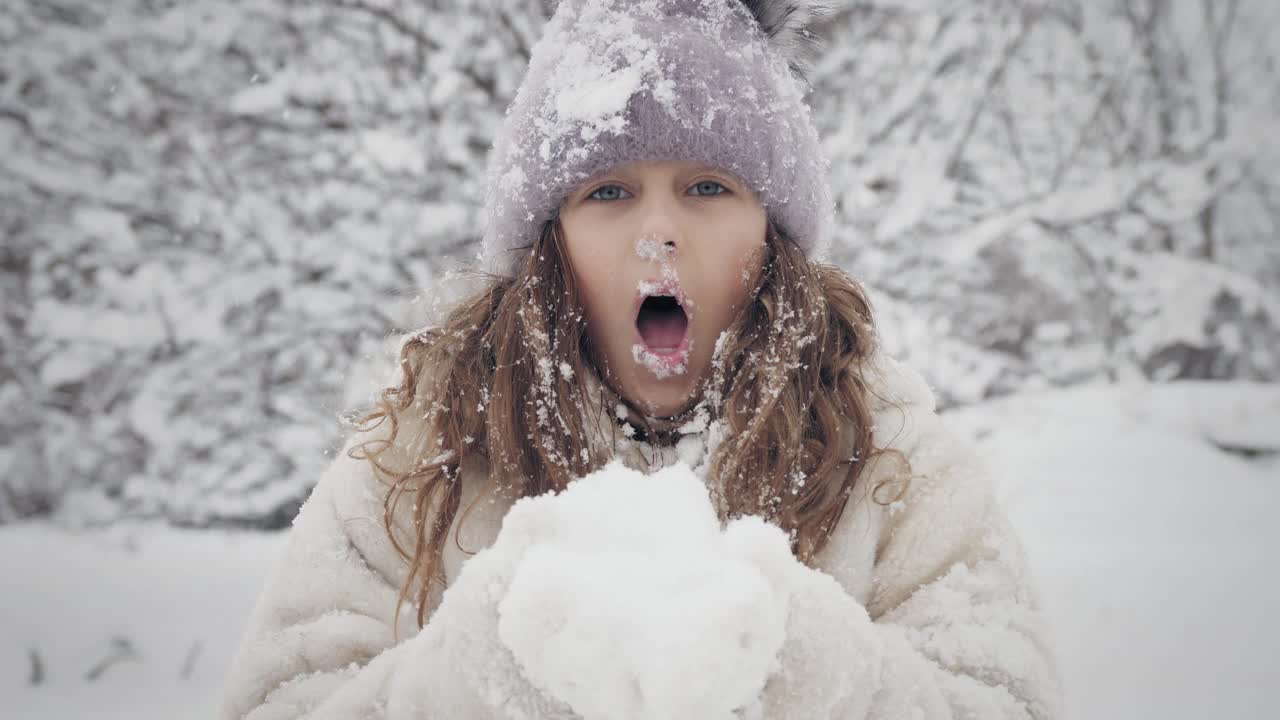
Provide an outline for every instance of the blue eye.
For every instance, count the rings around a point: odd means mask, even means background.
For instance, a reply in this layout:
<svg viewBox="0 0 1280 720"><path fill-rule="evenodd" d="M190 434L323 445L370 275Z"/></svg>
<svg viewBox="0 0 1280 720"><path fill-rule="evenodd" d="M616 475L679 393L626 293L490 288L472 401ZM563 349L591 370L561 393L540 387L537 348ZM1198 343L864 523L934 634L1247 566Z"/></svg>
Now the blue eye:
<svg viewBox="0 0 1280 720"><path fill-rule="evenodd" d="M722 184L715 181L705 180L694 185L691 189L691 193L697 196L710 197L729 192Z"/></svg>
<svg viewBox="0 0 1280 720"><path fill-rule="evenodd" d="M589 199L604 201L610 201L623 199L623 196L627 194L625 190L617 185L605 185L595 190L589 195Z"/></svg>

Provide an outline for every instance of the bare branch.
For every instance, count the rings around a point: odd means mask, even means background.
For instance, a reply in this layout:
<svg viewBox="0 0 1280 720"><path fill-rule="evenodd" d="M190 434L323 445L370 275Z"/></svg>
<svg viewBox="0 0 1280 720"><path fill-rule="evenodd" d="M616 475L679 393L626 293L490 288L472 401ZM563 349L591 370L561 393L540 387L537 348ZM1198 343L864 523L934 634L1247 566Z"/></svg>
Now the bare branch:
<svg viewBox="0 0 1280 720"><path fill-rule="evenodd" d="M141 658L130 639L124 636L116 636L111 639L111 645L107 655L87 671L84 677L85 682L95 682L111 667L119 662L136 661Z"/></svg>
<svg viewBox="0 0 1280 720"><path fill-rule="evenodd" d="M45 671L43 662L37 648L30 648L28 651L28 656L30 667L30 673L28 679L28 686L38 686L43 684L45 680Z"/></svg>

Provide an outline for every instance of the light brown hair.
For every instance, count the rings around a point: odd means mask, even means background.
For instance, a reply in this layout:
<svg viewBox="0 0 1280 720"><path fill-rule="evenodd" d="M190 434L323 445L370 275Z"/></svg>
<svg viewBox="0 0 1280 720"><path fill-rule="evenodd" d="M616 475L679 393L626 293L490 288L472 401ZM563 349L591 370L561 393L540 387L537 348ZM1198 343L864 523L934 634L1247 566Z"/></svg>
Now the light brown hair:
<svg viewBox="0 0 1280 720"><path fill-rule="evenodd" d="M484 288L455 307L440 324L415 334L400 348L401 382L382 391L375 407L356 423L362 432L390 422L382 438L353 445L350 456L367 459L387 485L383 523L394 546L409 564L399 602L413 597L421 627L434 585L444 588L442 550L460 509L463 482L486 482L520 498L563 489L571 481L604 465L610 443L595 420L613 412L579 380L599 371L586 335L586 322L557 221L548 222L514 277L491 277ZM873 447L869 397L862 370L876 342L870 306L861 287L838 268L810 261L799 248L770 224L762 269L746 304L718 345L711 370L701 383L699 406L726 425L726 437L711 458L710 473L722 483L725 516L760 515L789 532L795 557L806 563L827 543L866 463L881 451ZM398 538L392 521L405 497L412 499L413 532L407 543ZM488 463L488 478L461 477L461 462L476 453Z"/></svg>

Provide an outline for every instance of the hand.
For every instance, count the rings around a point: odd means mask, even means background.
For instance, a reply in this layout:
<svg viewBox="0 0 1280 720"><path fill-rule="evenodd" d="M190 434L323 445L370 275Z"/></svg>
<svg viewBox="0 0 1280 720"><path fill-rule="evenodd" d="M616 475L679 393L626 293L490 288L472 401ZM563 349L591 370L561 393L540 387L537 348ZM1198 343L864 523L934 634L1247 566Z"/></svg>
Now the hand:
<svg viewBox="0 0 1280 720"><path fill-rule="evenodd" d="M829 575L797 563L788 574L787 582L790 588L790 609L778 672L770 678L763 695L765 718L857 718L865 715L878 689L883 649L866 610Z"/></svg>
<svg viewBox="0 0 1280 720"><path fill-rule="evenodd" d="M426 626L412 642L414 655L396 681L416 685L411 691L399 689L390 693L401 705L389 708L391 717L435 720L512 718L549 720L577 718L565 704L548 697L532 685L518 666L511 652L498 637L499 607L523 553L505 550L500 536L494 547L469 558Z"/></svg>

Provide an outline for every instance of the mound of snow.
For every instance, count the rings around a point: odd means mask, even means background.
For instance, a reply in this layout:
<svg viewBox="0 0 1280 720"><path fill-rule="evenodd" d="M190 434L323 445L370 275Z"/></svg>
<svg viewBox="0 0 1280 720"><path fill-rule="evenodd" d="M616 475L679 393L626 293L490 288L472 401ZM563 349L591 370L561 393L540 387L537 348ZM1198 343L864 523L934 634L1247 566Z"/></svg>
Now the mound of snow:
<svg viewBox="0 0 1280 720"><path fill-rule="evenodd" d="M976 439L1015 526L1021 530L1050 619L1067 691L1069 718L1146 718L1263 717L1274 705L1275 649L1280 642L1280 581L1273 556L1280 534L1274 515L1280 504L1280 467L1272 456L1245 457L1221 451L1225 446L1266 450L1280 424L1280 386L1255 383L1173 383L1091 386L1024 394L946 413L952 426Z"/></svg>

